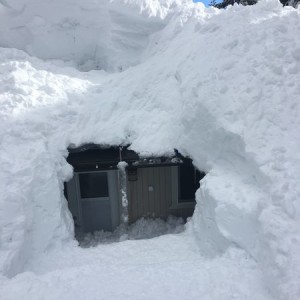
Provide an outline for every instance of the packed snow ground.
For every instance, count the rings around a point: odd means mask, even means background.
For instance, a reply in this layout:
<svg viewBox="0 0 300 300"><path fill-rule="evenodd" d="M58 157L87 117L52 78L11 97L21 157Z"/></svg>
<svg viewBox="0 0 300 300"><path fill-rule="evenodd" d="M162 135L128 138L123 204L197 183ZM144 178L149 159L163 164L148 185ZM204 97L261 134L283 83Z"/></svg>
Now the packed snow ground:
<svg viewBox="0 0 300 300"><path fill-rule="evenodd" d="M128 225L122 224L116 228L113 232L99 231L91 233L79 233L75 234L80 246L85 248L92 247L96 246L100 244L106 244L128 240L148 239L156 237L167 234L179 233L184 230L184 220L181 218L177 218L173 216L169 216L167 220L142 218L138 220L133 224Z"/></svg>
<svg viewBox="0 0 300 300"><path fill-rule="evenodd" d="M0 111L0 273L0 299L41 299L102 298L162 299L167 295L176 299L300 299L300 188L299 184L300 170L300 82L300 11L290 7L282 8L276 0L262 1L252 7L231 7L222 11L180 0L80 1L13 0L0 2ZM105 145L131 144L132 149L142 154L165 154L176 148L183 154L191 157L197 167L207 173L197 194L197 204L194 215L183 233L163 236L149 240L129 241L83 249L74 242L73 223L63 195L63 182L72 177L72 170L66 161L68 146L92 142Z"/></svg>
<svg viewBox="0 0 300 300"><path fill-rule="evenodd" d="M199 246L189 233L167 235L147 240L126 241L84 249L70 245L54 251L49 251L41 257L36 257L28 272L21 273L12 279L3 279L0 286L1 300L22 299L30 300L51 299L138 299L213 299L253 299L253 294L257 300L266 300L271 299L262 285L263 280L261 272L254 261L244 251L234 248L229 249L224 255L208 260L199 255Z"/></svg>

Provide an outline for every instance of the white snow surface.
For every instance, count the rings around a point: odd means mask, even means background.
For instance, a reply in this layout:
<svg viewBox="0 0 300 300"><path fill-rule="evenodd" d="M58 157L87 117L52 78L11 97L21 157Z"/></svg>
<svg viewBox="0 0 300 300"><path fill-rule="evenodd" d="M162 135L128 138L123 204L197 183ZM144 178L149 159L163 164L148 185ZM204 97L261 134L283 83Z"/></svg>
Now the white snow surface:
<svg viewBox="0 0 300 300"><path fill-rule="evenodd" d="M108 244L118 242L122 242L126 240L132 240L149 239L163 235L177 233L181 233L184 229L184 220L181 218L177 218L173 216L169 216L166 221L158 218L157 219L141 218L134 223L127 226L127 224L121 224L112 232L107 232L103 230L85 234L81 233L77 233L77 240L79 241L79 245L84 248L94 247L100 244Z"/></svg>
<svg viewBox="0 0 300 300"><path fill-rule="evenodd" d="M300 133L300 10L289 7L283 8L276 0L263 0L251 7L234 6L222 11L187 1L122 0L118 1L77 0L0 0L0 184L0 299L166 299L300 299ZM207 173L196 195L197 201L195 212L183 233L167 235L148 240L125 241L82 250L74 240L73 222L63 195L63 182L72 177L72 167L66 163L68 145L78 146L85 143L108 145L131 144L131 149L143 154L159 155L169 153L175 148L192 158L196 166Z"/></svg>

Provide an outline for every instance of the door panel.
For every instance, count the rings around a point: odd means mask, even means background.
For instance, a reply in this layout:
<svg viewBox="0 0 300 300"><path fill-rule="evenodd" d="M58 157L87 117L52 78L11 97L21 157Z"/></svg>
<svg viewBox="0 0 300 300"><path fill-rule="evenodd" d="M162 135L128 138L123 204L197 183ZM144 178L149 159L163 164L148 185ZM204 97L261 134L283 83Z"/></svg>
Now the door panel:
<svg viewBox="0 0 300 300"><path fill-rule="evenodd" d="M170 166L165 167L153 167L137 168L137 179L134 181L128 180L128 188L129 216L129 222L132 223L141 217L162 218L166 219L170 212L169 208L172 204L172 199L174 192L174 183L177 189L177 181L172 180L172 168L178 168L177 167Z"/></svg>
<svg viewBox="0 0 300 300"><path fill-rule="evenodd" d="M91 198L87 199L81 199L82 216L84 232L92 232L101 230L108 231L112 231L111 205L109 198Z"/></svg>
<svg viewBox="0 0 300 300"><path fill-rule="evenodd" d="M119 190L118 181L117 170L110 170L108 171L84 172L75 173L76 191L79 215L79 219L77 222L79 230L83 232L91 232L103 230L106 231L113 231L119 224L119 197L118 188Z"/></svg>
<svg viewBox="0 0 300 300"><path fill-rule="evenodd" d="M110 231L112 230L111 205L111 200L109 196L108 179L108 172L104 171L100 171L98 172L83 172L78 174L77 179L78 192L79 206L81 210L81 230L84 232L92 232L101 230Z"/></svg>

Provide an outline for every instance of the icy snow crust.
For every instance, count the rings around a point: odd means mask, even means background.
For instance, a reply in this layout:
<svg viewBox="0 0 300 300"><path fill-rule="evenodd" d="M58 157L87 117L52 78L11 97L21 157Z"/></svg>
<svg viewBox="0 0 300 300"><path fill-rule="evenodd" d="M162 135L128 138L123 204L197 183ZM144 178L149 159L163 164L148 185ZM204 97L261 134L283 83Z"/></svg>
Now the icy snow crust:
<svg viewBox="0 0 300 300"><path fill-rule="evenodd" d="M184 1L76 1L17 0L0 2L0 82L0 137L0 271L3 276L0 282L0 299L74 299L121 299L163 299L167 293L173 299L300 299L300 189L299 185L300 169L300 95L300 11L289 7L283 8L275 1L261 1L253 7L230 7L223 12ZM131 144L132 149L142 154L164 154L174 148L192 157L196 166L207 173L197 194L196 210L184 233L142 241L129 241L87 249L79 249L74 241L73 225L63 194L63 182L72 177L72 168L66 163L67 147L91 142L106 145Z"/></svg>

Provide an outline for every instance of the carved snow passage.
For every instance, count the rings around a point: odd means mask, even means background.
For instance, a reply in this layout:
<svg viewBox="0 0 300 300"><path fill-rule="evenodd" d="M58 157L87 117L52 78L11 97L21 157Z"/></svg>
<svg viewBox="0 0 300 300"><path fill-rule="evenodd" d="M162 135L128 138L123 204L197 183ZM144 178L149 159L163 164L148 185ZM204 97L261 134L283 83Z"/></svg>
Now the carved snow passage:
<svg viewBox="0 0 300 300"><path fill-rule="evenodd" d="M257 291L257 299L267 299L269 290L276 299L299 299L300 248L299 229L299 179L300 175L299 110L300 38L299 9L283 8L275 1L261 1L253 7L233 7L221 11L184 1L92 1L43 1L37 0L0 2L0 67L0 166L0 273L11 277L23 271L49 272L55 268L59 269L65 257L67 271L72 265L64 255L66 251L79 266L82 262L74 243L73 223L63 195L63 182L72 177L72 167L66 163L67 147L71 144L78 146L88 143L111 145L131 145L133 150L146 156L153 154L159 156L176 147L183 155L191 157L196 167L207 173L197 194L197 204L194 215L183 234L140 244L142 250L151 244L155 250L174 244L177 252L200 260L182 268L194 278L201 278L196 295L210 293L206 289L205 279L198 271L207 270L218 287L215 295L209 294L208 298L217 299L225 291L218 285L220 277L227 287L232 285L237 298L245 299ZM10 281L4 278L0 285L1 295L16 295L14 283L21 282L19 293L23 295L33 281L42 290L42 284L33 274L23 273ZM134 246L125 242L126 254L135 253ZM141 278L139 271L131 271L134 278ZM233 297L233 292L226 289L227 300ZM131 262L140 263L138 256L131 256ZM180 257L172 251L172 258L178 263ZM98 68L102 71L81 72L77 69L90 70ZM155 277L153 283L163 284L163 280ZM47 262L47 255L52 256L52 267ZM181 289L192 296L195 290ZM51 282L53 274L42 278ZM181 269L172 264L172 272ZM162 261L167 262L168 252ZM58 291L75 291L62 288ZM154 255L154 263L160 258ZM232 281L228 276L234 273Z"/></svg>

